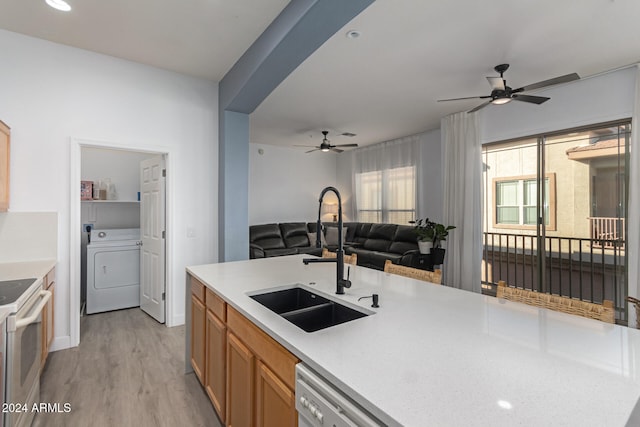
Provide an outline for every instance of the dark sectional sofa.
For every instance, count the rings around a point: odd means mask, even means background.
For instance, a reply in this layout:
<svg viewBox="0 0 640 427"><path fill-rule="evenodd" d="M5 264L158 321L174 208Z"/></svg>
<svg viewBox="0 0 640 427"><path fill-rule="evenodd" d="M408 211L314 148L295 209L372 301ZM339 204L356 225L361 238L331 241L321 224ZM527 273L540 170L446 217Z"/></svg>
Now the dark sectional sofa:
<svg viewBox="0 0 640 427"><path fill-rule="evenodd" d="M278 256L300 254L306 254L321 255L322 250L315 247L315 242L309 242L308 233L315 230L315 222L312 230L308 228L308 224L303 222L295 222L291 223L252 225L249 230L250 246L250 259Z"/></svg>
<svg viewBox="0 0 640 427"><path fill-rule="evenodd" d="M400 263L403 256L418 251L417 238L412 226L407 226L391 224L378 224L354 222L347 222L343 224L346 229L344 248L346 254L358 254L358 265L376 269L383 270L385 261L389 259L396 263ZM315 248L315 239L309 240L309 233L315 233L316 223L309 223L298 222L294 223L267 224L250 226L250 258L258 258L297 254L306 254L321 255L321 249ZM331 227L337 227L337 222L324 223L325 233ZM331 250L336 250L336 242L327 242L327 247Z"/></svg>

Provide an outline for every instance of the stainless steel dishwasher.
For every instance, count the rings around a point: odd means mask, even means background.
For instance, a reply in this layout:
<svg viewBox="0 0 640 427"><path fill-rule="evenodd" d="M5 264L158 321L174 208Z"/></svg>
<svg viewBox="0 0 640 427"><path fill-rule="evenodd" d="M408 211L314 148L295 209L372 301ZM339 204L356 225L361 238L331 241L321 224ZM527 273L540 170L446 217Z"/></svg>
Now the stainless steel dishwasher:
<svg viewBox="0 0 640 427"><path fill-rule="evenodd" d="M379 427L384 425L353 403L336 388L300 362L296 367L296 388L295 392L296 408L299 414L298 427Z"/></svg>

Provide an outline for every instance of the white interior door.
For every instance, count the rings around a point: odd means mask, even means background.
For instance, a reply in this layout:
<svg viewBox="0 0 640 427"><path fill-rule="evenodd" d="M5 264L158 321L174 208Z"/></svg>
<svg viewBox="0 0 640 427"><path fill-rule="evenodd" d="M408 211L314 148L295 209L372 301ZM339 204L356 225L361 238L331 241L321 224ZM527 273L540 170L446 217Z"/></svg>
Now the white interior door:
<svg viewBox="0 0 640 427"><path fill-rule="evenodd" d="M140 308L161 323L165 323L165 195L164 156L157 156L140 162L140 183L141 193L140 220L142 244L141 249Z"/></svg>

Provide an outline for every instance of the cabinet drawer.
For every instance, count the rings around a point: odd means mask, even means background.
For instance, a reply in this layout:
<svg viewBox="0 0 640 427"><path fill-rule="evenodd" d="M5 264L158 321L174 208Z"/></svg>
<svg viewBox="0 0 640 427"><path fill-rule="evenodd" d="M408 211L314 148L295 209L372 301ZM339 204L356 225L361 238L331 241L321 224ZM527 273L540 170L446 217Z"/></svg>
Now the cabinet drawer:
<svg viewBox="0 0 640 427"><path fill-rule="evenodd" d="M237 336L255 353L257 357L270 367L273 372L291 389L295 389L295 366L298 360L295 356L257 327L229 305L227 308L227 326Z"/></svg>
<svg viewBox="0 0 640 427"><path fill-rule="evenodd" d="M202 302L206 301L205 300L205 287L202 283L192 276L190 277L191 285L191 293Z"/></svg>
<svg viewBox="0 0 640 427"><path fill-rule="evenodd" d="M206 303L207 309L212 311L222 322L226 322L226 303L216 294L208 288L206 288Z"/></svg>

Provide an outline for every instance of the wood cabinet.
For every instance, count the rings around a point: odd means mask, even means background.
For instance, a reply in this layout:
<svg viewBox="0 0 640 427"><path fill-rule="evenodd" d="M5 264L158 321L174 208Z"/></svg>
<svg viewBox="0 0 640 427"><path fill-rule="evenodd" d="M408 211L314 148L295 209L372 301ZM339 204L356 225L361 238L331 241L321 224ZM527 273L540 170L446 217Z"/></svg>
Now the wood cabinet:
<svg viewBox="0 0 640 427"><path fill-rule="evenodd" d="M227 427L252 427L254 400L254 377L255 355L232 333L228 333L227 358L227 364L228 368L227 377Z"/></svg>
<svg viewBox="0 0 640 427"><path fill-rule="evenodd" d="M44 278L43 288L51 292L51 297L47 303L43 308L42 315L42 340L41 367L44 367L48 356L50 346L52 342L54 333L54 320L55 282L56 282L55 275L55 268L53 268Z"/></svg>
<svg viewBox="0 0 640 427"><path fill-rule="evenodd" d="M0 121L0 212L6 212L9 206L10 192L9 194L10 186L10 129L4 122Z"/></svg>
<svg viewBox="0 0 640 427"><path fill-rule="evenodd" d="M192 317L191 324L191 363L222 422L229 427L297 427L297 413L295 407L295 366L299 359L232 307L226 304L222 298L194 278L190 276Z"/></svg>
<svg viewBox="0 0 640 427"><path fill-rule="evenodd" d="M227 352L226 347L226 327L225 323L226 318L225 303L216 295L208 289L206 291L206 348L205 381L204 383L205 389L212 403L222 422L225 422L226 408L226 356Z"/></svg>
<svg viewBox="0 0 640 427"><path fill-rule="evenodd" d="M256 374L257 383L256 388L256 427L269 427L292 426L297 425L297 413L295 407L295 392L289 388L262 362L258 362L258 368Z"/></svg>
<svg viewBox="0 0 640 427"><path fill-rule="evenodd" d="M227 420L232 421L242 411L252 413L252 426L273 427L297 426L297 415L294 398L295 380L295 369L298 359L232 307L227 307L228 346L227 401ZM251 375L252 384L249 395L245 385L239 389L235 382L240 378L244 379L247 375ZM251 357L246 355L240 360L233 361L232 357L241 358L233 354L238 351L233 346L238 347L238 343L251 353ZM241 371L242 375L233 372L232 363L236 363L235 371Z"/></svg>
<svg viewBox="0 0 640 427"><path fill-rule="evenodd" d="M191 364L197 377L202 384L204 384L205 366L205 353L206 345L205 341L206 315L204 285L192 278L191 283Z"/></svg>

